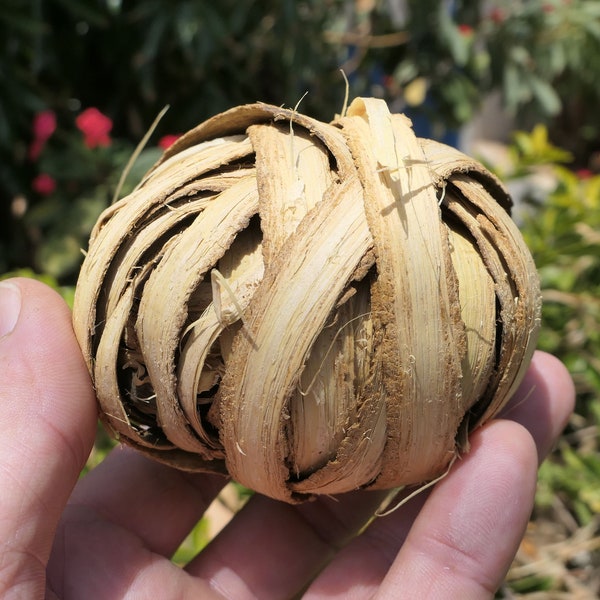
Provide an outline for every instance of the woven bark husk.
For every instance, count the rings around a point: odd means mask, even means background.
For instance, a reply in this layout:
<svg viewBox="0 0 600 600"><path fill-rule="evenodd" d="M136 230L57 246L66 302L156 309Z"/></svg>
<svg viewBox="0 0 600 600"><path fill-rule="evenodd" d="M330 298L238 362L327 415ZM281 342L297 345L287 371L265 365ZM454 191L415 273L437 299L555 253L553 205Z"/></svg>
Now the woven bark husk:
<svg viewBox="0 0 600 600"><path fill-rule="evenodd" d="M181 469L225 473L258 492L290 502L362 488L383 489L429 481L443 472L457 452L465 451L468 433L497 414L520 383L534 351L540 319L540 285L532 259L509 213L511 201L501 183L476 161L447 146L415 137L407 117L390 114L383 100L356 99L345 114L329 125L290 110L259 103L234 108L195 127L171 146L134 192L105 211L93 230L75 295L74 326L97 391L101 418L115 436L156 459Z"/></svg>

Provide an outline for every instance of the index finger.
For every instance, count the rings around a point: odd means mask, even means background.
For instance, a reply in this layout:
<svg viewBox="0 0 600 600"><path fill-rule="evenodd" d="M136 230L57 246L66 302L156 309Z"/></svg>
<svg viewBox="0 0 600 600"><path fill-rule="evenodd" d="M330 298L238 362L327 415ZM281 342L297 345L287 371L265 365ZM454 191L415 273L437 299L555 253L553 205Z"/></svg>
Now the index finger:
<svg viewBox="0 0 600 600"><path fill-rule="evenodd" d="M536 351L531 364L518 390L499 416L522 424L530 433L535 441L538 453L538 463L542 462L549 452L567 423L574 409L575 397L575 391L573 382L565 367L559 359L550 354L540 351Z"/></svg>

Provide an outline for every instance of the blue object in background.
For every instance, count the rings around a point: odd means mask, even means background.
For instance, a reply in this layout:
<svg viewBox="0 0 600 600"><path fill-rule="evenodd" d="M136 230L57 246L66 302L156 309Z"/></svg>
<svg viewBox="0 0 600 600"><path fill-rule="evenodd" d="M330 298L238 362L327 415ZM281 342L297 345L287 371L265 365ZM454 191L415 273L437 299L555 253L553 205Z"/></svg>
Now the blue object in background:
<svg viewBox="0 0 600 600"><path fill-rule="evenodd" d="M418 137L429 138L446 144L458 148L459 144L459 133L457 130L444 128L444 131L435 130L424 112L407 106L403 111L406 116L410 118L413 124L413 129ZM426 105L429 100L425 100Z"/></svg>

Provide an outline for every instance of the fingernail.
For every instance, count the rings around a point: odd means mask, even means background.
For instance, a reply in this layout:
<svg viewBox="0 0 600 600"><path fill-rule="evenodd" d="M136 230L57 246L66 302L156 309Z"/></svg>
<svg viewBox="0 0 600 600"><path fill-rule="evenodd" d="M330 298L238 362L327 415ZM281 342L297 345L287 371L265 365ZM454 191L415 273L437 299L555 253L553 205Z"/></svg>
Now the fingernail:
<svg viewBox="0 0 600 600"><path fill-rule="evenodd" d="M21 293L19 288L13 284L6 282L0 282L0 339L10 334L14 329L18 320L19 315L21 308Z"/></svg>

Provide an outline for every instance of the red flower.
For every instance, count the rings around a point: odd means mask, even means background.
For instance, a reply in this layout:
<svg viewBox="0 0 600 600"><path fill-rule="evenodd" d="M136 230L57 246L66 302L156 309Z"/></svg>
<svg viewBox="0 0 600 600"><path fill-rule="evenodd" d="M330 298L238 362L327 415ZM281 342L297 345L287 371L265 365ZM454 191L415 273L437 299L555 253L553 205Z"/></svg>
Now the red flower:
<svg viewBox="0 0 600 600"><path fill-rule="evenodd" d="M50 110L46 110L38 113L35 115L32 126L33 134L34 138L29 148L29 157L32 161L36 161L41 153L47 141L53 134L56 129L56 117L54 112Z"/></svg>
<svg viewBox="0 0 600 600"><path fill-rule="evenodd" d="M49 196L55 191L56 187L56 181L49 175L45 173L40 173L42 174L37 175L32 182L32 187L34 191L43 196Z"/></svg>
<svg viewBox="0 0 600 600"><path fill-rule="evenodd" d="M51 110L47 110L38 113L35 115L33 123L33 130L34 138L36 139L45 141L49 139L56 130L56 114Z"/></svg>
<svg viewBox="0 0 600 600"><path fill-rule="evenodd" d="M461 35L465 36L469 36L473 34L474 32L474 28L467 24L458 24L458 29Z"/></svg>
<svg viewBox="0 0 600 600"><path fill-rule="evenodd" d="M181 136L176 134L169 134L165 135L159 140L157 145L164 150L168 148Z"/></svg>
<svg viewBox="0 0 600 600"><path fill-rule="evenodd" d="M576 173L579 179L585 180L586 179L590 179L594 174L592 170L590 169L583 168L577 170Z"/></svg>
<svg viewBox="0 0 600 600"><path fill-rule="evenodd" d="M112 128L113 124L112 120L101 112L96 108L92 107L85 110L76 118L76 124L79 130L83 133L85 145L89 148L94 148L98 146L106 147L110 145L111 141L109 134Z"/></svg>

